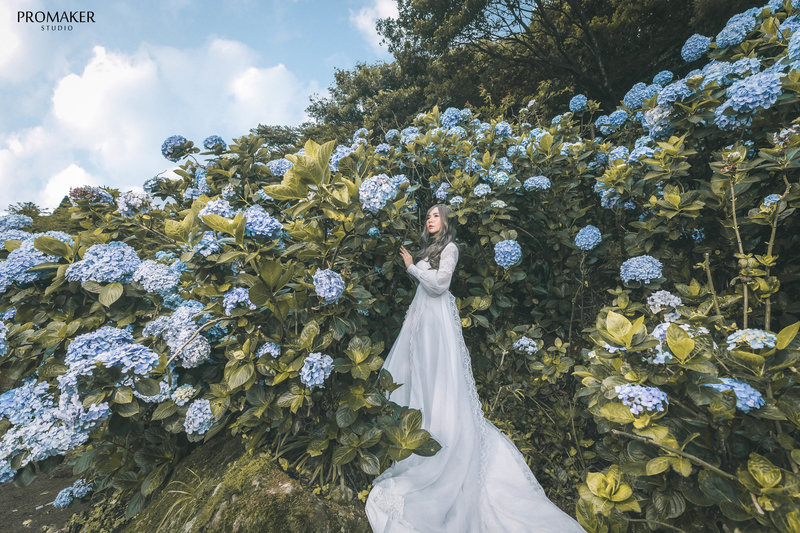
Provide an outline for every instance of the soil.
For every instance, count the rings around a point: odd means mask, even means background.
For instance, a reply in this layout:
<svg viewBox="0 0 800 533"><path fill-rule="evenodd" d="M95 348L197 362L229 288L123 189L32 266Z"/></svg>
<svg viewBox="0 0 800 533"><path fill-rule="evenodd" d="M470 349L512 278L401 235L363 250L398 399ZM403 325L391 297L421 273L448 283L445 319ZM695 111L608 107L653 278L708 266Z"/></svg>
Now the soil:
<svg viewBox="0 0 800 533"><path fill-rule="evenodd" d="M61 490L71 485L78 477L74 476L71 467L62 464L48 474L40 474L26 487L18 487L12 482L0 484L0 531L7 533L55 532L64 527L74 513L79 512L91 507L90 503L74 503L62 509L53 508L52 502Z"/></svg>

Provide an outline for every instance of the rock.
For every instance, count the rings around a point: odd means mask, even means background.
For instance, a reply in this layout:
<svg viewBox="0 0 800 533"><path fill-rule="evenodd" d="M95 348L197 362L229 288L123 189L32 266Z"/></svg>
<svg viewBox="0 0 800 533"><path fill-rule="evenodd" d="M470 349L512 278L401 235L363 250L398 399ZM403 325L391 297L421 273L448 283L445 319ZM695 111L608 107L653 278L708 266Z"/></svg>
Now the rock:
<svg viewBox="0 0 800 533"><path fill-rule="evenodd" d="M356 500L348 504L338 504L315 495L310 488L291 478L265 453L246 454L239 439L221 435L199 447L179 463L164 486L152 495L141 512L129 520L124 520L125 501L117 495L99 503L88 513L74 516L68 531L88 533L107 531L121 531L136 533L141 531L202 532L320 532L367 533L371 532L362 503Z"/></svg>

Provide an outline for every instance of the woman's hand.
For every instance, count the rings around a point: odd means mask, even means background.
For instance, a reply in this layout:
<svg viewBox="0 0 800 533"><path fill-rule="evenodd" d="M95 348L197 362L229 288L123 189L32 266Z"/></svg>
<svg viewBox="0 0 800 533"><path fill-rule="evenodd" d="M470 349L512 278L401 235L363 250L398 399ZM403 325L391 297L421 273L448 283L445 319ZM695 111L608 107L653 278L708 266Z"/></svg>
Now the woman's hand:
<svg viewBox="0 0 800 533"><path fill-rule="evenodd" d="M413 259L411 254L403 247L405 246L401 246L400 248L400 252L401 256L402 257L405 264L406 269L407 268L413 263Z"/></svg>

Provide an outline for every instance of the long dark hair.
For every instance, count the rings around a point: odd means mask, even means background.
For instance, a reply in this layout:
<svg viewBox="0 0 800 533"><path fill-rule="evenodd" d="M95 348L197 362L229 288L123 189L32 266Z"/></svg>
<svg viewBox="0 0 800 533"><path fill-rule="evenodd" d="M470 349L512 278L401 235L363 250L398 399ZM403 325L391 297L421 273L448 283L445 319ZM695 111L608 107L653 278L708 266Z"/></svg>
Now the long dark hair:
<svg viewBox="0 0 800 533"><path fill-rule="evenodd" d="M440 256L443 249L451 242L455 241L457 227L455 221L451 215L452 211L446 204L437 204L429 208L426 214L426 219L433 209L438 209L441 222L440 230L434 234L429 233L427 224L423 224L424 227L420 239L420 249L416 256L416 260L428 258L430 265L432 269L438 269Z"/></svg>

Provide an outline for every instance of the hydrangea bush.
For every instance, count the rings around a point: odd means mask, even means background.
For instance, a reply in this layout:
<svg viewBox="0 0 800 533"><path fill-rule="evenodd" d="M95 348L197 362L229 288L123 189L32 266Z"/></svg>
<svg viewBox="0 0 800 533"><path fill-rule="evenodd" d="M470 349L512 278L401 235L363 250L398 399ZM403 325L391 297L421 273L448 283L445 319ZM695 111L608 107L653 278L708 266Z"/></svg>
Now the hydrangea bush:
<svg viewBox="0 0 800 533"><path fill-rule="evenodd" d="M733 18L716 37L691 36L681 52L688 64L634 85L613 110L579 98L559 116L539 121L524 109L516 116L482 117L468 109L433 110L386 134L361 129L338 144L309 141L295 154L273 154L255 134L219 146L201 166L193 157L200 151L183 138L165 140L164 155L184 163L174 171L180 179L152 178L142 186L164 208L135 209L115 191L87 190L75 195L71 215L85 230L72 235L45 233L21 220L8 221L0 257L0 310L3 314L5 354L0 356L1 402L35 390L43 407L25 419L68 434L67 446L42 446L5 413L0 423L18 441L1 449L0 477L24 481L65 454L99 492L125 478L133 513L160 487L177 459L220 432L246 436L249 448L266 447L342 497L351 497L394 459L435 453L439 445L421 430L419 412L391 402L392 376L378 372L404 318L414 286L396 252L416 239L428 206L447 201L457 222L461 257L452 285L486 415L514 439L551 495L576 500L576 515L587 530L797 531L800 428L797 249L800 163L800 76L793 2L774 2ZM55 408L70 413L62 419L49 416Z"/></svg>

